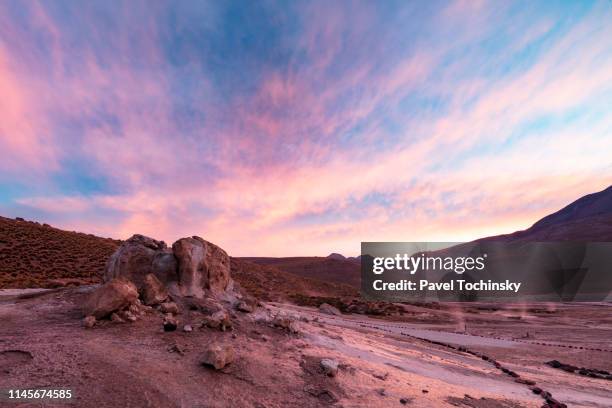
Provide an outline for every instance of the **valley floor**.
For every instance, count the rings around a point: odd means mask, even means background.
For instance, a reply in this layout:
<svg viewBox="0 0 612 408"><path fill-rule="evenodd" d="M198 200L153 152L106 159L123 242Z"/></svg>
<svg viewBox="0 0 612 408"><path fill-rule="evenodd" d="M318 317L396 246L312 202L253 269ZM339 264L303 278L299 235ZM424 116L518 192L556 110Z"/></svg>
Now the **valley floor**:
<svg viewBox="0 0 612 408"><path fill-rule="evenodd" d="M199 314L185 310L180 316L181 324L193 324L194 332L163 332L159 315L152 314L134 323L121 324L105 322L91 329L81 327L79 304L87 289L79 288L40 293L0 292L0 388L72 388L76 397L68 404L80 407L307 407L327 406L348 407L443 407L541 407L544 403L542 396L534 394L529 386L496 368L492 361L530 381L569 407L612 407L611 381L566 372L546 365L548 360L612 371L612 319L609 305L562 305L554 310L528 313L524 310L484 311L470 313L466 319L453 312L412 307L415 316L420 313L432 315L428 322L373 319L359 315L326 316L313 309L272 302L253 314L236 313L233 331L224 332L199 328ZM219 371L202 366L198 360L203 346L213 340L229 343L237 350L237 361ZM267 325L265 317L278 312L293 316L297 322L298 334ZM323 357L340 362L339 372L334 378L320 372L319 363ZM0 400L0 406L54 406L50 404L17 403Z"/></svg>

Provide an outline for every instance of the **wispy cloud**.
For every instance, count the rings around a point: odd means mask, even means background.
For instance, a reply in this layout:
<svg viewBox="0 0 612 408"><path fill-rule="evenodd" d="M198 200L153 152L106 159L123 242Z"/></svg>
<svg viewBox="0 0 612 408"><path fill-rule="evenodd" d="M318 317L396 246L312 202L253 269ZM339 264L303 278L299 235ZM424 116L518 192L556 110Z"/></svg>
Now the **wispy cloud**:
<svg viewBox="0 0 612 408"><path fill-rule="evenodd" d="M612 184L612 111L612 51L610 47L612 10L607 2L518 5L460 1L423 5L363 2L326 4L314 2L257 5L184 2L177 6L129 2L120 6L91 3L68 8L62 2L0 4L0 183L0 208L9 215L36 217L60 226L123 238L137 231L170 241L184 235L199 234L222 245L235 255L323 254L332 250L356 253L362 240L460 240L522 228L577 197Z"/></svg>

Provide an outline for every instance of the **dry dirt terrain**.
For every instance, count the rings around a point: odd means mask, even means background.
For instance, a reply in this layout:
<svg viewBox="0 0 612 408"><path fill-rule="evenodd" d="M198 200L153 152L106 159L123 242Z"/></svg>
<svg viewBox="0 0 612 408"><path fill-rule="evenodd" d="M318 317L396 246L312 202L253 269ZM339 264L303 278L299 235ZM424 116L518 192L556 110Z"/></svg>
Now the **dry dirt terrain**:
<svg viewBox="0 0 612 408"><path fill-rule="evenodd" d="M199 327L201 315L188 309L178 316L182 324L193 324L194 332L163 332L161 317L154 312L133 323L102 322L91 329L82 328L80 304L90 287L60 289L46 293L5 291L0 296L0 382L3 388L46 387L71 388L76 395L70 404L81 407L284 407L340 406L345 407L435 407L448 406L471 407L541 407L544 403L543 393L550 392L553 398L571 407L612 407L611 379L589 377L545 365L550 359L581 367L612 371L612 319L608 305L565 305L557 309L533 307L529 310L481 310L460 315L452 309L434 309L408 305L412 318L396 321L369 318L358 315L326 315L315 309L270 302L251 314L236 312L233 330L224 332ZM225 342L236 349L237 359L219 372L199 364L203 347L214 340ZM279 311L294 318L297 333L270 326L268 317ZM339 362L338 374L331 378L321 371L320 362L325 357ZM534 384L520 383L503 368ZM7 403L1 406L53 406L47 405ZM537 396L531 389L536 385L542 392Z"/></svg>

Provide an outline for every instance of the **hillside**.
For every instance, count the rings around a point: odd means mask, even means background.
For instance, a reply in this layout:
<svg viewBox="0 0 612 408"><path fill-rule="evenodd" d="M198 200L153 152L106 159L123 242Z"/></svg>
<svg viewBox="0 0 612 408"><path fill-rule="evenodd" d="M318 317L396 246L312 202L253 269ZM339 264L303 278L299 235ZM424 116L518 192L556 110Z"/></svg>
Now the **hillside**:
<svg viewBox="0 0 612 408"><path fill-rule="evenodd" d="M0 217L0 288L53 287L96 283L100 282L107 259L122 242L108 238L102 238L89 234L66 231L36 222ZM352 297L357 295L357 290L346 285L329 283L294 275L271 266L264 266L232 258L232 275L239 285L259 298L266 300L285 300L300 297Z"/></svg>
<svg viewBox="0 0 612 408"><path fill-rule="evenodd" d="M18 219L0 218L0 288L48 287L98 282L103 271L107 259L121 241L76 232L64 231L44 224ZM306 296L347 296L360 286L360 264L355 259L345 258L337 253L326 257L298 257L276 258L264 257L232 258L232 266L236 280L247 289L262 296L274 297L300 293ZM552 241L557 240L612 241L612 185L602 191L584 196L556 212L541 219L528 229L508 234L482 238L477 241Z"/></svg>
<svg viewBox="0 0 612 408"><path fill-rule="evenodd" d="M283 271L296 275L308 278L312 278L335 283L339 283L349 285L355 288L360 288L360 263L353 260L343 259L339 259L335 257L295 257L279 258L259 257L241 258L241 259L261 265L273 266Z"/></svg>
<svg viewBox="0 0 612 408"><path fill-rule="evenodd" d="M77 232L64 231L47 225L20 219L11 219L0 217L0 288L52 287L68 284L83 284L97 282L103 271L108 257L114 252L120 241Z"/></svg>
<svg viewBox="0 0 612 408"><path fill-rule="evenodd" d="M527 242L548 241L598 241L605 242L612 241L612 185L600 192L592 193L578 199L560 210L545 217L536 222L528 229L507 234L483 238L477 241L499 241L512 242L523 241Z"/></svg>

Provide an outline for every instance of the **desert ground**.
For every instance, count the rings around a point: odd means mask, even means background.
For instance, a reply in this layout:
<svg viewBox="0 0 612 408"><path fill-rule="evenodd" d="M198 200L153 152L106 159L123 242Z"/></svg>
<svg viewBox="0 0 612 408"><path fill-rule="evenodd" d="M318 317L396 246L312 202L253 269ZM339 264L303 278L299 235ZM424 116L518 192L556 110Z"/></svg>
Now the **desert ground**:
<svg viewBox="0 0 612 408"><path fill-rule="evenodd" d="M42 291L4 290L0 296L0 317L2 324L0 339L0 377L3 388L45 387L72 388L75 399L56 406L103 407L302 407L325 406L350 407L433 407L448 406L471 407L545 407L548 392L554 400L572 407L612 407L611 377L595 378L546 365L551 360L590 369L612 371L612 317L609 306L601 304L524 305L519 308L498 308L487 305L470 305L470 310L460 310L457 304L437 308L407 305L405 316L375 318L359 315L322 313L319 309L274 302L264 302L252 313L233 312L233 330L221 331L201 326L201 312L185 309L179 313L180 326L190 324L195 330L165 332L162 327L162 316L154 310L134 323L101 322L91 329L82 327L81 303L95 285ZM203 366L200 356L204 347L213 341L231 344L237 352L235 361L219 370ZM338 372L332 377L322 372L320 364L323 358L338 362ZM274 316L281 314L291 320L291 328L274 325ZM2 401L7 406L31 407L53 405Z"/></svg>

